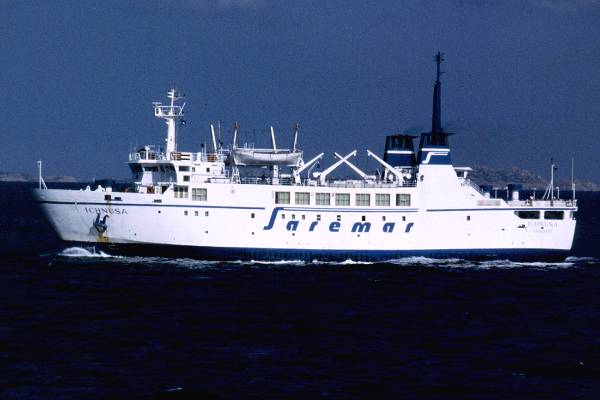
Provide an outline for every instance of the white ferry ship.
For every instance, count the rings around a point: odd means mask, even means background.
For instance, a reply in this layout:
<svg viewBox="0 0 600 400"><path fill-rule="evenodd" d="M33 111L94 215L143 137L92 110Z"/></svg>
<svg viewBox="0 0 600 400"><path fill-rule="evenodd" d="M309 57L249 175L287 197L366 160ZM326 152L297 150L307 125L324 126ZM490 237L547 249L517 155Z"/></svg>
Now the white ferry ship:
<svg viewBox="0 0 600 400"><path fill-rule="evenodd" d="M113 254L154 255L224 260L347 260L385 260L411 256L475 259L563 260L571 249L575 227L576 200L557 199L552 181L543 199L520 199L519 185L511 185L508 199L493 198L489 190L476 185L467 177L470 168L453 167L447 133L440 124L440 64L443 55L438 52L431 132L421 134L417 152L413 147L414 135L387 135L383 158L368 150L367 154L379 164L379 173L369 175L352 163L356 150L344 156L335 153L338 162L319 172L314 171L323 152L305 162L302 151L297 148L298 130L296 125L292 149L277 148L274 131L271 127L272 148L262 149L238 145L238 124L234 126L232 145L227 149L217 141L212 125L212 148L194 152L180 151L177 146L177 130L185 105L175 89L168 92L169 104L154 103L154 115L167 123L166 150L151 146L140 147L128 156L133 180L128 188L119 191L107 181L79 190L48 189L42 179L40 162L40 187L34 191L34 196L61 239L70 243L93 245ZM356 180L333 180L330 175L341 165L349 166L358 175Z"/></svg>

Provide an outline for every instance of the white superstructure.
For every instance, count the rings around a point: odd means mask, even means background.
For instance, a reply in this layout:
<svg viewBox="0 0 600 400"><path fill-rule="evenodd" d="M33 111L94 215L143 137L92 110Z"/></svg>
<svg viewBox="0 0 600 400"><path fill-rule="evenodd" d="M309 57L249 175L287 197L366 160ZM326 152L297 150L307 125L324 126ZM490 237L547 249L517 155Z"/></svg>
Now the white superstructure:
<svg viewBox="0 0 600 400"><path fill-rule="evenodd" d="M176 137L178 119L182 118L184 105L176 104L181 98L175 90L168 91L169 105L154 102L154 115L167 123L166 149L145 145L128 155L133 179L130 186L120 191L106 181L81 190L46 189L43 185L34 191L35 197L61 238L69 242L95 244L115 253L160 255L209 259L334 259L381 260L407 256L530 259L562 259L570 252L575 228L576 201L556 199L552 188L547 200L519 199L519 186L513 186L508 200L494 198L468 179L469 168L452 167L447 133L441 128L439 65L442 56L437 53L438 73L434 93L432 132L422 133L417 154L413 149L413 137L408 135L388 135L383 159L367 149L367 154L379 164L380 172L370 176L351 163L356 150L345 156L335 153L338 162L320 172L313 172L323 153L304 163L302 151L297 149L298 125L295 130L292 149L280 149L275 144L275 132L271 129L272 149L260 149L237 145L238 125L234 125L234 137L231 148L223 148L211 128L212 148L193 153L178 151ZM357 173L358 180L331 180L331 174L339 165L346 165Z"/></svg>

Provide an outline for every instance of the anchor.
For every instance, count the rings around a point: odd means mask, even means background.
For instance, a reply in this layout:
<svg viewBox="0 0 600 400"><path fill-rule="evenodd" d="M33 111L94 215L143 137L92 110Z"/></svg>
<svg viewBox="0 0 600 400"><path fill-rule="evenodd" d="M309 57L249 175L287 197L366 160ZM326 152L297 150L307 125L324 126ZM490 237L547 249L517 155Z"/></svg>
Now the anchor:
<svg viewBox="0 0 600 400"><path fill-rule="evenodd" d="M106 221L109 216L105 215L101 220L100 217L100 213L98 213L96 219L93 224L93 225L99 233L103 233L107 230L108 226L106 222Z"/></svg>

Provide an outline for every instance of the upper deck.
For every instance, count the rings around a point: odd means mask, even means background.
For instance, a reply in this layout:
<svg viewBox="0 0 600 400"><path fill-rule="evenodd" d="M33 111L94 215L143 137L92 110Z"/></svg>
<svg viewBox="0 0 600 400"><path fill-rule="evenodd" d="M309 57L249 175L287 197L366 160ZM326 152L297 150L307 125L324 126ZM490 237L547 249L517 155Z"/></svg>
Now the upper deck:
<svg viewBox="0 0 600 400"><path fill-rule="evenodd" d="M133 175L132 183L137 193L164 193L169 188L181 192L209 184L251 185L299 188L330 189L332 193L352 189L375 193L380 189L385 191L400 188L416 193L421 188L430 193L430 201L439 204L447 202L470 204L476 207L529 207L533 208L562 207L576 207L576 201L554 199L554 188L546 200L532 199L521 200L518 193L506 193L505 200L498 198L497 191L511 188L497 188L492 199L491 192L468 179L469 167L454 167L451 162L448 134L441 125L439 103L441 83L439 73L440 53L437 57L438 75L434 92L434 112L431 132L423 132L417 153L412 142L416 136L401 134L387 136L384 153L382 158L367 149L367 155L377 162L377 172L365 173L350 160L357 155L356 149L344 156L334 152L335 162L323 169L319 165L324 153L319 154L308 161L304 161L302 149L297 148L299 125L294 126L293 146L288 149L277 146L274 127L270 128L271 148L255 148L253 144L238 145L239 123L234 124L231 147L224 147L221 142L220 125L217 137L214 125L210 129L212 146L203 146L200 152L178 151L177 146L177 129L183 125L183 107L176 104L182 97L174 89L169 92L170 105L154 104L155 116L167 122L166 149L150 145L141 147L129 153L128 162ZM333 176L333 172L341 166L349 168L357 176L345 179Z"/></svg>

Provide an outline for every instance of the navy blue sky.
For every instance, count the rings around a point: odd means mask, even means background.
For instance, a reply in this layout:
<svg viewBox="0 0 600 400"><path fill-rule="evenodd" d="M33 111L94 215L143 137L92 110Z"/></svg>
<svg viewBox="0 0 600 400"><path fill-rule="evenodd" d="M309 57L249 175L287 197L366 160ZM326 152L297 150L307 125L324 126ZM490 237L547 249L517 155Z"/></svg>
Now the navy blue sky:
<svg viewBox="0 0 600 400"><path fill-rule="evenodd" d="M268 145L268 125L277 127L279 145L290 143L292 125L298 120L302 128L300 140L308 158L320 151L327 152L323 165L333 162L333 151L344 153L359 149L359 164L373 170L377 166L365 157L365 148L381 153L386 134L406 131L416 133L429 128L435 67L431 57L437 49L446 52L442 91L443 122L447 129L458 133L451 140L455 165L483 164L497 167L520 166L546 175L549 157L557 158L563 179L569 175L570 157L575 156L577 177L600 182L600 22L600 0L530 0L284 1L266 0L26 1L0 0L1 107L0 128L0 171L34 172L36 159L44 160L45 174L64 174L85 178L129 175L124 161L132 144L163 143L165 124L153 118L151 101L164 101L168 87L174 83L187 94L186 118L188 123L180 132L179 149L197 152L209 138L209 124L222 119L228 142L231 123L241 122L243 139Z"/></svg>

